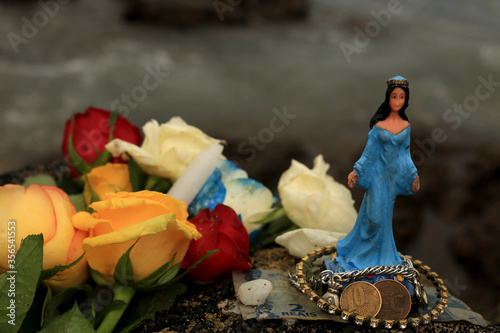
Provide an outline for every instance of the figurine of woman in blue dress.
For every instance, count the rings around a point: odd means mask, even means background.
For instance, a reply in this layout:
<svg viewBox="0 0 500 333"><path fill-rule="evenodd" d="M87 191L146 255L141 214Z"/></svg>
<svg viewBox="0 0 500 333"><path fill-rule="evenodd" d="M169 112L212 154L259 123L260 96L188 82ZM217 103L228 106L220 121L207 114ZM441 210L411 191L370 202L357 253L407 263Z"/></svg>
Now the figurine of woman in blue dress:
<svg viewBox="0 0 500 333"><path fill-rule="evenodd" d="M367 143L362 155L354 166L354 170L348 175L348 184L351 188L358 186L366 191L354 228L345 238L338 241L337 248L337 255L333 260L327 259L325 263L328 269L338 272L357 270L380 265L396 265L401 264L401 258L396 248L392 228L393 209L395 200L398 195L410 195L418 191L420 185L417 170L412 161L410 154L410 124L405 113L408 104L409 96L408 81L399 75L387 81L388 86L385 99L371 120Z"/></svg>

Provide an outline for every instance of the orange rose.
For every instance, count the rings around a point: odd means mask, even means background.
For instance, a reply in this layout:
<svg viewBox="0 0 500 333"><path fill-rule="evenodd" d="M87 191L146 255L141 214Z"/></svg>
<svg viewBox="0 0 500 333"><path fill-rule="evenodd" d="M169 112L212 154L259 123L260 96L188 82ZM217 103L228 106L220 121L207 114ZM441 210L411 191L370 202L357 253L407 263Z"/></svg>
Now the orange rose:
<svg viewBox="0 0 500 333"><path fill-rule="evenodd" d="M43 234L44 238L43 259L43 269L48 269L58 265L66 265L71 263L83 254L82 242L89 232L76 229L71 222L71 218L76 212L66 193L54 186L40 186L32 183L26 190L23 186L10 184L0 187L0 237L3 245L7 239L7 226L10 220L15 223L15 237L16 253L22 239L31 234ZM77 265L59 273L51 279L45 281L52 289L57 292L69 287L82 284L88 279L89 275L86 261L84 257ZM6 246L0 246L0 273L8 270L8 255Z"/></svg>
<svg viewBox="0 0 500 333"><path fill-rule="evenodd" d="M138 281L148 276L175 256L175 263L182 261L192 239L198 239L201 235L193 224L187 221L188 214L186 204L166 194L150 191L143 191L131 193L123 192L108 195L106 200L92 203L90 207L96 211L92 214L81 212L77 213L72 220L74 224L80 228L90 231L90 236L84 240L83 244L90 267L99 272L106 278L108 282L112 282L116 265L121 256L137 241L130 254L130 258L134 273L134 280Z"/></svg>
<svg viewBox="0 0 500 333"><path fill-rule="evenodd" d="M124 164L117 164L109 163L103 166L93 168L89 174L87 175L85 187L85 199L87 203L90 203L91 198L91 194L89 190L89 183L93 190L99 197L102 200L106 199L106 193L129 192L133 191L131 186L128 165Z"/></svg>

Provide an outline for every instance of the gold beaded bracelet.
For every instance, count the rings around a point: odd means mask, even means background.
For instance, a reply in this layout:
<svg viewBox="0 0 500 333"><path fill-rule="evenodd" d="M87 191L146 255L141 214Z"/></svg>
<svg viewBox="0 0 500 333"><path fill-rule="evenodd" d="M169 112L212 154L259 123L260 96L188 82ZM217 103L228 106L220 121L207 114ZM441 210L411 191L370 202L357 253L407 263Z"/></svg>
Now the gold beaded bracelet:
<svg viewBox="0 0 500 333"><path fill-rule="evenodd" d="M438 277L437 273L431 271L431 267L424 265L420 260L413 260L411 256L405 256L412 261L413 265L419 273L424 274L434 285L438 293L436 305L425 314L418 317L411 317L407 319L389 320L360 315L356 313L350 313L330 303L317 294L308 284L306 276L304 272L304 265L312 266L312 263L323 256L333 255L336 251L336 246L327 246L310 252L296 265L296 275L293 279L296 287L321 309L333 315L338 315L344 320L353 322L359 325L368 325L374 328L381 326L390 329L397 327L404 329L410 325L414 327L430 323L433 320L437 319L439 315L443 313L448 304L448 291L442 279Z"/></svg>

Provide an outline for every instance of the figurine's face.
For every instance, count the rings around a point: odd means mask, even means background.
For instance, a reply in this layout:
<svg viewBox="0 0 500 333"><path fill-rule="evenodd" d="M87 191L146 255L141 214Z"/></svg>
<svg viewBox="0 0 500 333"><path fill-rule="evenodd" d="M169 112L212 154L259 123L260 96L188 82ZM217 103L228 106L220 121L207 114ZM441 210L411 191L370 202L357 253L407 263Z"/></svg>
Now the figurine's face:
<svg viewBox="0 0 500 333"><path fill-rule="evenodd" d="M403 106L405 102L406 96L405 92L402 88L396 87L390 94L389 104L391 111L396 112L398 112Z"/></svg>

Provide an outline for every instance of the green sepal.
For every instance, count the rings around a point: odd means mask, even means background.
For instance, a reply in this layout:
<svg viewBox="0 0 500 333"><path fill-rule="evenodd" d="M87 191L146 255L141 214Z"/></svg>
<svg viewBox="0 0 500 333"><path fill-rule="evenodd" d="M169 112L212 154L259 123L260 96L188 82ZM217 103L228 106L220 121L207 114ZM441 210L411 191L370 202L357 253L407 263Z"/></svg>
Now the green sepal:
<svg viewBox="0 0 500 333"><path fill-rule="evenodd" d="M158 280L172 268L175 259L175 255L174 258L170 260L148 276L136 282L134 285L138 290L148 290L155 285Z"/></svg>
<svg viewBox="0 0 500 333"><path fill-rule="evenodd" d="M84 256L84 252L81 256L71 263L67 265L56 265L55 267L41 271L40 278L42 280L44 280L49 279L53 277L58 273L74 266L80 262Z"/></svg>
<svg viewBox="0 0 500 333"><path fill-rule="evenodd" d="M99 201L101 200L99 196L94 190L89 181L87 175L84 175L85 182L87 186L84 192L84 197L85 195L85 191L89 191L91 195L90 202L87 204L89 205L94 202Z"/></svg>
<svg viewBox="0 0 500 333"><path fill-rule="evenodd" d="M114 136L113 134L115 125L119 115L119 112L117 111L112 111L111 115L110 116L108 125L110 129L109 135L108 142L110 142L113 140Z"/></svg>
<svg viewBox="0 0 500 333"><path fill-rule="evenodd" d="M83 174L81 175L88 173L93 168L86 161L82 159L74 149L73 139L74 117L71 121L71 128L68 139L68 155L71 163L78 173Z"/></svg>
<svg viewBox="0 0 500 333"><path fill-rule="evenodd" d="M113 284L107 280L100 272L89 267L89 269L91 276L95 283L101 286L110 286Z"/></svg>
<svg viewBox="0 0 500 333"><path fill-rule="evenodd" d="M163 288L167 285L178 281L186 274L192 269L198 265L204 260L211 256L211 255L216 252L221 250L216 249L208 251L197 261L191 266L182 273L178 275L181 266L181 262L174 265L175 257L163 265L157 270L144 279L137 281L134 285L138 290L143 291L147 291L158 290Z"/></svg>
<svg viewBox="0 0 500 333"><path fill-rule="evenodd" d="M128 167L131 185L132 185L132 191L135 192L145 189L146 180L147 176L142 170L135 160L134 160L132 156L128 155L129 156Z"/></svg>
<svg viewBox="0 0 500 333"><path fill-rule="evenodd" d="M149 291L161 289L166 285L170 283L176 276L180 270L181 264L182 263L178 263L174 265L162 275L160 277L156 282L151 285L146 285L137 287L137 289L141 290L142 291Z"/></svg>
<svg viewBox="0 0 500 333"><path fill-rule="evenodd" d="M133 267L129 255L131 251L138 241L139 237L130 248L122 255L118 261L114 271L114 275L115 283L125 286L129 286L134 284L134 278Z"/></svg>
<svg viewBox="0 0 500 333"><path fill-rule="evenodd" d="M43 235L40 234L36 235L28 235L22 242L15 257L15 264L10 271L0 275L0 326L3 327L2 333L13 333L19 330L30 308L34 302L34 299L42 266L43 258ZM7 323L12 319L8 316L11 312L8 308L12 304L11 300L15 300L15 318L14 325ZM15 290L13 295L10 287L13 276L15 279Z"/></svg>
<svg viewBox="0 0 500 333"><path fill-rule="evenodd" d="M91 168L102 166L108 163L111 157L111 154L106 150L102 153L99 152L96 147L97 153L98 151L98 156L94 161L91 166Z"/></svg>
<svg viewBox="0 0 500 333"><path fill-rule="evenodd" d="M51 333L55 332L62 333L71 333L75 332L84 333L94 333L95 331L92 325L85 317L80 311L76 302L75 302L72 308L68 311L50 321L39 333Z"/></svg>
<svg viewBox="0 0 500 333"><path fill-rule="evenodd" d="M39 174L32 176L26 178L22 185L26 188L30 185L32 184L36 184L41 186L46 185L53 186L57 186L57 184L53 177L47 174Z"/></svg>

